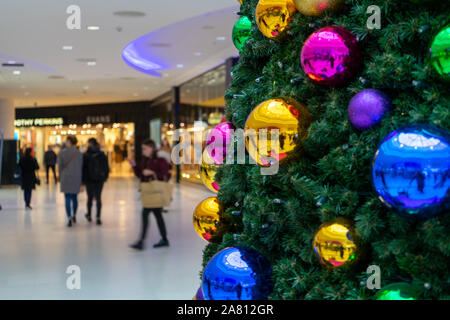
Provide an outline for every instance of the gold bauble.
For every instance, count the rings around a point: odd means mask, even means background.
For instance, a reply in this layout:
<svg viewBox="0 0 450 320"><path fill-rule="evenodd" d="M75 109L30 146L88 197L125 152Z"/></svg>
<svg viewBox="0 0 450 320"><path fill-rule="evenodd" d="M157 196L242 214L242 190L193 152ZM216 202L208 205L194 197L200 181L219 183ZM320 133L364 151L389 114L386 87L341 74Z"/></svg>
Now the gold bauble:
<svg viewBox="0 0 450 320"><path fill-rule="evenodd" d="M261 32L268 38L272 39L276 38L287 28L290 21L296 10L293 0L260 0L256 8L256 18L257 24Z"/></svg>
<svg viewBox="0 0 450 320"><path fill-rule="evenodd" d="M201 202L196 208L194 212L193 219L194 228L199 236L206 241L211 242L216 242L212 240L216 233L221 219L219 212L219 200L215 197L209 197Z"/></svg>
<svg viewBox="0 0 450 320"><path fill-rule="evenodd" d="M324 11L328 10L337 11L344 4L344 0L293 0L298 11L306 16L320 16Z"/></svg>
<svg viewBox="0 0 450 320"><path fill-rule="evenodd" d="M267 166L273 164L275 159L282 164L294 155L293 151L300 142L306 138L307 134L307 130L311 122L310 118L310 114L306 107L294 99L286 98L278 98L265 101L258 105L250 114L245 124L246 144L246 148L250 156L259 164L263 166ZM279 129L279 140L274 139L273 146L271 140L271 130ZM266 131L266 139L264 135L264 128Z"/></svg>
<svg viewBox="0 0 450 320"><path fill-rule="evenodd" d="M351 263L357 258L359 249L357 244L355 241L357 237L351 224L347 219L339 218L334 220L324 223L319 229L314 238L313 245L313 250L320 260L321 263L330 268L337 268L349 265Z"/></svg>
<svg viewBox="0 0 450 320"><path fill-rule="evenodd" d="M199 168L199 172L201 180L205 187L211 191L217 193L219 190L219 184L216 182L215 177L217 171L220 166L215 164L214 161L209 154L206 149L205 149L202 155L202 163Z"/></svg>

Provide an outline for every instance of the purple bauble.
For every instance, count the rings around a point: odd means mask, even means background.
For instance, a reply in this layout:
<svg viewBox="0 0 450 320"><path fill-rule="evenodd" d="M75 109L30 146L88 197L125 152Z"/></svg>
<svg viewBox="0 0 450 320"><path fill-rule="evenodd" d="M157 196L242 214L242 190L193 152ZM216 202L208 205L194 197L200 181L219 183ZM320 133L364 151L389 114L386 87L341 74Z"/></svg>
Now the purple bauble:
<svg viewBox="0 0 450 320"><path fill-rule="evenodd" d="M222 165L225 161L226 152L227 146L230 143L232 134L234 133L235 128L233 124L229 122L223 122L211 129L207 137L206 144L206 149L216 165Z"/></svg>
<svg viewBox="0 0 450 320"><path fill-rule="evenodd" d="M197 301L198 300L205 300L203 295L202 288L203 287L200 287L197 292L195 297Z"/></svg>
<svg viewBox="0 0 450 320"><path fill-rule="evenodd" d="M355 128L359 130L365 130L370 128L379 123L386 112L390 110L392 106L391 101L388 96L379 90L371 89L367 89L355 95L350 102L348 109L348 114L350 121Z"/></svg>
<svg viewBox="0 0 450 320"><path fill-rule="evenodd" d="M311 34L305 42L302 48L301 55L301 62L303 70L314 83L326 86L339 86L344 84L350 80L361 65L361 57L356 38L351 32L341 27L329 26L320 29Z"/></svg>

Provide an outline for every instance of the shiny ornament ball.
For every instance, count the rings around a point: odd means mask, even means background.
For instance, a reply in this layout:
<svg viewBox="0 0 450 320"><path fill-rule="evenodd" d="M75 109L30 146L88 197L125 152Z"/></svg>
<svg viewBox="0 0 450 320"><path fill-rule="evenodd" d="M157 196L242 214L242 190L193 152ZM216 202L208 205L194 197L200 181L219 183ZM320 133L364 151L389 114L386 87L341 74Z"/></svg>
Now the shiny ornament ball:
<svg viewBox="0 0 450 320"><path fill-rule="evenodd" d="M295 6L299 12L306 16L320 16L323 12L328 10L332 11L336 11L342 6L345 1L343 0L294 0Z"/></svg>
<svg viewBox="0 0 450 320"><path fill-rule="evenodd" d="M365 130L373 127L381 121L386 112L390 110L392 106L391 101L388 96L379 90L371 89L367 89L355 95L350 102L348 109L348 114L350 121L355 128L359 130Z"/></svg>
<svg viewBox="0 0 450 320"><path fill-rule="evenodd" d="M313 248L314 252L317 256L322 264L330 268L337 268L350 265L357 257L359 249L356 242L356 235L349 221L343 218L339 218L334 220L327 222L320 226L319 230L316 234L313 241Z"/></svg>
<svg viewBox="0 0 450 320"><path fill-rule="evenodd" d="M430 47L429 52L432 65L436 71L442 78L446 80L450 80L450 23L440 31L434 38Z"/></svg>
<svg viewBox="0 0 450 320"><path fill-rule="evenodd" d="M344 28L335 26L328 26L320 29L311 34L305 42L301 51L301 64L304 71L309 78L316 84L327 86L340 86L346 84L354 75L358 70L361 64L361 57L356 38L351 32Z"/></svg>
<svg viewBox="0 0 450 320"><path fill-rule="evenodd" d="M229 247L218 252L208 263L205 269L202 282L202 287L205 300L266 300L272 291L272 281L271 277L272 273L270 262L256 250L250 248L238 247Z"/></svg>
<svg viewBox="0 0 450 320"><path fill-rule="evenodd" d="M215 176L217 171L220 166L215 164L214 165L214 161L206 150L203 152L202 159L202 163L199 168L199 172L201 180L205 187L211 191L216 193L218 192L220 188L218 183L215 179Z"/></svg>
<svg viewBox="0 0 450 320"><path fill-rule="evenodd" d="M434 127L422 125L417 125L395 130L385 137L375 154L372 166L372 180L374 188L383 203L405 217L425 219L450 210L450 137L449 133Z"/></svg>
<svg viewBox="0 0 450 320"><path fill-rule="evenodd" d="M193 222L195 230L199 236L203 239L208 242L216 242L215 239L218 235L217 230L221 221L219 203L218 199L215 197L209 197L201 202L196 208L194 212L193 218Z"/></svg>
<svg viewBox="0 0 450 320"><path fill-rule="evenodd" d="M216 165L222 165L226 160L226 154L227 146L230 142L235 129L234 125L229 122L223 122L211 129L207 136L206 141L206 149Z"/></svg>
<svg viewBox="0 0 450 320"><path fill-rule="evenodd" d="M193 300L199 300L197 301L205 300L203 294L201 286L197 291L196 295L195 295Z"/></svg>
<svg viewBox="0 0 450 320"><path fill-rule="evenodd" d="M267 166L272 165L274 161L278 161L282 164L289 159L291 155L294 156L294 150L299 143L306 138L308 128L311 122L310 114L306 107L293 99L285 98L277 98L265 101L255 107L248 117L245 124L246 148L249 154L255 162L262 166ZM272 137L274 128L280 131L278 139Z"/></svg>
<svg viewBox="0 0 450 320"><path fill-rule="evenodd" d="M417 300L421 292L414 286L410 284L406 283L394 283L384 287L380 290L376 296L376 300Z"/></svg>
<svg viewBox="0 0 450 320"><path fill-rule="evenodd" d="M236 48L241 52L246 41L250 38L251 34L251 29L252 25L250 19L246 16L242 16L235 24L232 33L232 40Z"/></svg>
<svg viewBox="0 0 450 320"><path fill-rule="evenodd" d="M262 34L268 38L273 39L277 39L288 27L289 23L296 11L295 5L292 0L260 0L257 5L256 10L256 19L258 27Z"/></svg>

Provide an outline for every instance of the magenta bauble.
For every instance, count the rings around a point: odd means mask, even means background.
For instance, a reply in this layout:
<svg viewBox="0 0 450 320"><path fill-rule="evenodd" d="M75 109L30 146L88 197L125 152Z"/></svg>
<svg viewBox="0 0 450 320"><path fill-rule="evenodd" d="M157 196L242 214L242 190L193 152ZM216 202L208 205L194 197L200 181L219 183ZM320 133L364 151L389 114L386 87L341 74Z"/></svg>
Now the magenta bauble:
<svg viewBox="0 0 450 320"><path fill-rule="evenodd" d="M338 86L346 84L350 80L351 80L361 65L361 58L356 37L349 31L342 27L330 26L319 29L311 34L305 42L302 48L301 55L301 62L303 70L312 81L317 84L327 86Z"/></svg>
<svg viewBox="0 0 450 320"><path fill-rule="evenodd" d="M230 142L235 129L234 125L229 122L223 122L212 128L208 134L206 142L206 149L208 153L211 157L216 165L222 165L225 161L227 146Z"/></svg>

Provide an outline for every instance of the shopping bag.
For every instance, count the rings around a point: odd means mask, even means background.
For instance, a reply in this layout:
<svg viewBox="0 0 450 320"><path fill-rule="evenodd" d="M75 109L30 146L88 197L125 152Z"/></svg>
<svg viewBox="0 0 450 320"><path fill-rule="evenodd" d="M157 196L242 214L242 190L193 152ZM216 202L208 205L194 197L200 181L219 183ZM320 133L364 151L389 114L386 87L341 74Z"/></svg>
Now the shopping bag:
<svg viewBox="0 0 450 320"><path fill-rule="evenodd" d="M141 183L141 196L142 204L144 208L159 208L171 205L170 204L172 199L173 185L167 182L154 180L154 181Z"/></svg>

